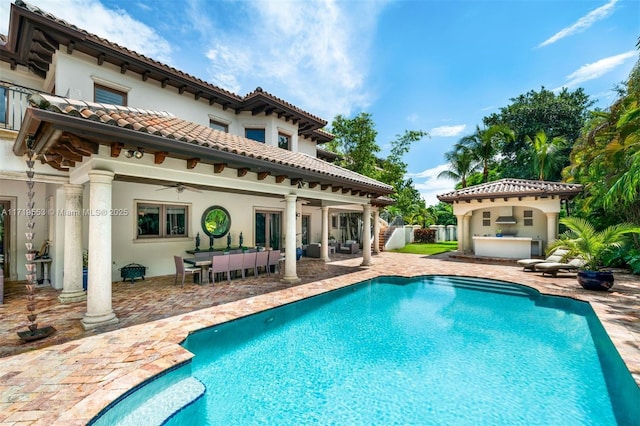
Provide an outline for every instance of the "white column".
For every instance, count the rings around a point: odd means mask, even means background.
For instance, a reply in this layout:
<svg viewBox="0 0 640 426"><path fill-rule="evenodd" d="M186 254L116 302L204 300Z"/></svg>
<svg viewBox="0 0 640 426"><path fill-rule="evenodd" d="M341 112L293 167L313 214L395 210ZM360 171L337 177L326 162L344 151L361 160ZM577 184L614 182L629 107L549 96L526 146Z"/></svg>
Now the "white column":
<svg viewBox="0 0 640 426"><path fill-rule="evenodd" d="M82 201L83 185L65 184L64 189L65 193L64 236L63 290L58 299L62 303L68 303L86 300L86 295L82 285L83 278L82 273Z"/></svg>
<svg viewBox="0 0 640 426"><path fill-rule="evenodd" d="M545 213L547 220L547 246L554 240L558 238L558 213L554 212L549 213Z"/></svg>
<svg viewBox="0 0 640 426"><path fill-rule="evenodd" d="M87 311L81 322L85 330L91 329L101 326L117 323L118 319L112 309L112 274L111 270L112 256L111 250L112 244L112 224L109 212L112 206L112 182L115 174L111 171L97 170L88 171L90 181L89 242L89 266L87 300Z"/></svg>
<svg viewBox="0 0 640 426"><path fill-rule="evenodd" d="M371 263L371 205L366 203L363 207L363 260L361 266L369 266Z"/></svg>
<svg viewBox="0 0 640 426"><path fill-rule="evenodd" d="M458 229L462 230L458 234L457 238L458 244L458 251L462 253L464 252L465 237L464 230L464 215L456 215Z"/></svg>
<svg viewBox="0 0 640 426"><path fill-rule="evenodd" d="M282 280L286 282L298 282L299 280L296 269L296 205L297 196L294 194L285 195L286 206L285 209L286 235L285 248L285 268L284 275Z"/></svg>
<svg viewBox="0 0 640 426"><path fill-rule="evenodd" d="M471 216L470 214L466 214L463 218L463 234L464 248L463 252L468 253L472 252L472 240L470 234L470 222Z"/></svg>
<svg viewBox="0 0 640 426"><path fill-rule="evenodd" d="M322 212L322 220L321 218L322 223L321 228L322 226L321 235L321 256L324 262L328 262L332 259L329 258L328 237L328 228L329 230L328 214L329 206L322 206L321 210Z"/></svg>
<svg viewBox="0 0 640 426"><path fill-rule="evenodd" d="M373 249L375 254L380 254L379 243L380 226L379 219L379 209L377 208L375 209L374 210L374 221L373 225L374 241L373 245L374 247Z"/></svg>

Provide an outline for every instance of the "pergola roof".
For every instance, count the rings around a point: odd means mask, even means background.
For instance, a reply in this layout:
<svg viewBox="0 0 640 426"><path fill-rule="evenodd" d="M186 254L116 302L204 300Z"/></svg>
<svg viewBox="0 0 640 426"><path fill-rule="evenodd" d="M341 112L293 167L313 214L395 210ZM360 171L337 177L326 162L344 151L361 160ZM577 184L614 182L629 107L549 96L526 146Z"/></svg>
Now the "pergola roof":
<svg viewBox="0 0 640 426"><path fill-rule="evenodd" d="M122 149L144 149L145 153L154 154L156 164L161 164L166 156L187 160L187 169L200 162L213 165L216 174L226 167L237 169L240 178L250 171L258 173L260 180L269 175L276 176L276 182L291 178L291 184L308 184L310 188L320 185L323 189L361 195L375 197L392 193L392 187L376 180L308 155L265 144L178 118L169 113L68 99L44 94L31 95L24 122L14 146L14 154L21 155L26 151L26 140L33 135L37 154L45 154L46 162L53 167L60 169L72 167L84 157L97 153L99 145L110 145L112 157L118 157Z"/></svg>
<svg viewBox="0 0 640 426"><path fill-rule="evenodd" d="M436 196L440 201L449 202L502 198L522 197L529 196L544 198L550 196L557 196L562 199L570 199L574 197L582 191L582 185L578 184L571 184L556 182L529 180L509 178L505 178L496 181L480 184Z"/></svg>
<svg viewBox="0 0 640 426"><path fill-rule="evenodd" d="M142 81L153 79L158 81L163 89L174 90L181 94L187 93L192 95L195 101L207 100L210 105L221 104L224 110L231 109L237 114L244 111L249 112L253 115L263 114L268 115L275 114L280 118L298 125L298 134L319 143L324 143L333 139L333 135L321 130L328 122L279 98L266 92L260 87L243 97L103 38L75 26L37 7L20 0L16 0L11 6L9 33L6 37L0 35L0 60L11 64L11 68L15 70L18 65L26 66L36 75L44 79L49 71L56 51L65 46L68 54L78 51L96 58L98 65L109 63L117 66L122 74L129 73L139 74Z"/></svg>

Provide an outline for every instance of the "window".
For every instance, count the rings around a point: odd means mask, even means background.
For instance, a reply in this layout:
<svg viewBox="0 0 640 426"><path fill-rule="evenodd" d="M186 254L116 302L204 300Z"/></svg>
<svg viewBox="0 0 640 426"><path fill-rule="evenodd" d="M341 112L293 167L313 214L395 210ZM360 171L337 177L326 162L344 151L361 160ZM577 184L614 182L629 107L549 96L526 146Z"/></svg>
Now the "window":
<svg viewBox="0 0 640 426"><path fill-rule="evenodd" d="M4 128L8 122L7 118L8 102L7 89L4 87L0 87L0 124L4 124Z"/></svg>
<svg viewBox="0 0 640 426"><path fill-rule="evenodd" d="M188 206L153 203L137 203L137 238L161 238L184 237L188 236Z"/></svg>
<svg viewBox="0 0 640 426"><path fill-rule="evenodd" d="M210 118L209 126L210 128L224 132L228 133L228 124L218 121L211 119Z"/></svg>
<svg viewBox="0 0 640 426"><path fill-rule="evenodd" d="M245 137L262 143L265 143L266 139L265 138L265 129L250 128L246 128L248 129L245 129Z"/></svg>
<svg viewBox="0 0 640 426"><path fill-rule="evenodd" d="M524 210L524 226L533 226L533 211L531 210Z"/></svg>
<svg viewBox="0 0 640 426"><path fill-rule="evenodd" d="M290 136L279 132L278 137L278 147L284 149L289 150L291 149L290 144Z"/></svg>
<svg viewBox="0 0 640 426"><path fill-rule="evenodd" d="M334 228L338 228L338 217L336 215L332 215L331 218L331 227Z"/></svg>
<svg viewBox="0 0 640 426"><path fill-rule="evenodd" d="M127 106L127 93L117 90L95 83L94 86L94 98L95 102L103 103L107 104L116 105Z"/></svg>
<svg viewBox="0 0 640 426"><path fill-rule="evenodd" d="M482 226L491 226L491 219L490 221L491 216L491 212L486 211L482 213L483 217L482 222Z"/></svg>

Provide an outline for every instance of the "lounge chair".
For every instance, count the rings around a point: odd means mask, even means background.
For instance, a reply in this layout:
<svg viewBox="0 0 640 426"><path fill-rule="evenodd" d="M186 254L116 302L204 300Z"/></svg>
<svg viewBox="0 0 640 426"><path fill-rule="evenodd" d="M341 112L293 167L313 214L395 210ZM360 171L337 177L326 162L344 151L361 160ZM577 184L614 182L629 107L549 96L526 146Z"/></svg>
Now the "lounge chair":
<svg viewBox="0 0 640 426"><path fill-rule="evenodd" d="M574 271L583 267L585 263L582 258L575 258L570 261L566 263L558 262L544 262L533 265L536 272L542 272L542 275L548 274L556 277L559 272L567 272Z"/></svg>
<svg viewBox="0 0 640 426"><path fill-rule="evenodd" d="M565 255L568 254L568 250L559 248L555 250L545 259L522 259L517 261L518 265L522 266L524 271L534 271L535 264L555 262L556 263L561 263Z"/></svg>

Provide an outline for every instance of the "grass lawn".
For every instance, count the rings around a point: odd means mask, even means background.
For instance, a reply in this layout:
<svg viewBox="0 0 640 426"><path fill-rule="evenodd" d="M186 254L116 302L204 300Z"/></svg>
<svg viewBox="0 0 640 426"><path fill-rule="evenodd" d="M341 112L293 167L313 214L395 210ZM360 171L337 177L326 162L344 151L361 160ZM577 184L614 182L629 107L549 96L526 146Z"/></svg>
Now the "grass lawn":
<svg viewBox="0 0 640 426"><path fill-rule="evenodd" d="M408 244L403 248L394 250L390 250L393 252L404 253L420 254L425 255L432 255L455 250L457 249L457 241L449 241L447 242L443 242L430 244L424 243L416 243Z"/></svg>

